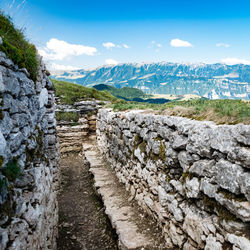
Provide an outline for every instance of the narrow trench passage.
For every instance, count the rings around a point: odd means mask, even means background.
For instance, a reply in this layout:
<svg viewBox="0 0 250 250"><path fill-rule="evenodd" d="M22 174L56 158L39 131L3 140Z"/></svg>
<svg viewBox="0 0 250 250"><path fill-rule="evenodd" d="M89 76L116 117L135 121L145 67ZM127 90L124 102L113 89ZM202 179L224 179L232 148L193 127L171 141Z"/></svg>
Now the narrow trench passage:
<svg viewBox="0 0 250 250"><path fill-rule="evenodd" d="M62 179L61 190L58 196L59 210L59 227L58 225L59 235L57 245L57 250L97 250L110 249L114 250L117 249L117 236L113 230L107 217L104 211L103 205L100 199L95 193L93 186L93 178L82 158L74 153L66 157L60 159L60 164Z"/></svg>

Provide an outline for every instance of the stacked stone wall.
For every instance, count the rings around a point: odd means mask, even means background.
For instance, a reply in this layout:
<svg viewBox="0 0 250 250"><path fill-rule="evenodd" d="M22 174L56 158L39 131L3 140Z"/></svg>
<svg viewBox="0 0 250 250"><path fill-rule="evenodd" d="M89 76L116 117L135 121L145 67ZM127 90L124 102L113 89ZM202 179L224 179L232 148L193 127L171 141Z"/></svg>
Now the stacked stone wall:
<svg viewBox="0 0 250 250"><path fill-rule="evenodd" d="M40 61L36 83L32 81L26 69L19 69L12 61L7 58L4 53L0 52L0 249L56 249L57 223L58 207L56 197L59 181L58 162L55 112L54 103L54 92L52 84L48 77L44 64Z"/></svg>
<svg viewBox="0 0 250 250"><path fill-rule="evenodd" d="M179 117L171 117L147 114L138 111L128 112L116 112L106 109L98 111L97 120L97 136L99 148L116 173L120 181L124 183L126 188L131 194L131 199L135 199L142 208L156 220L161 227L165 238L167 248L176 247L180 249L209 249L213 250L228 249L250 249L250 243L249 239L250 231L250 126L241 124L235 125L217 125L212 122L205 121L201 122Z"/></svg>
<svg viewBox="0 0 250 250"><path fill-rule="evenodd" d="M80 102L76 102L72 105L60 104L60 100L57 98L56 113L58 114L62 113L65 114L70 113L70 114L74 113L77 114L77 120L75 121L69 120L65 120L61 119L61 120L57 122L57 132L60 144L60 151L61 155L66 155L70 153L82 153L82 145L87 136L91 134L96 132L96 114L98 109L102 108L103 104L108 103L103 101L95 100L85 100Z"/></svg>

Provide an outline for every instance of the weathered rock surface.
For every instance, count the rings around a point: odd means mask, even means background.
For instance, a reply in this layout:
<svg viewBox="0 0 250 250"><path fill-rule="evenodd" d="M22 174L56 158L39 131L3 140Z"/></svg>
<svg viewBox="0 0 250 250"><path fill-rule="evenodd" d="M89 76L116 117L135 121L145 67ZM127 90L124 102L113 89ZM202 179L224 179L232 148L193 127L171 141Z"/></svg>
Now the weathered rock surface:
<svg viewBox="0 0 250 250"><path fill-rule="evenodd" d="M128 201L128 194L118 180L111 168L105 162L100 155L97 149L95 139L94 140L85 142L83 145L84 154L90 165L90 170L94 176L95 186L96 189L103 201L106 213L110 219L112 225L118 235L119 241L119 249L168 249L164 246L164 242L160 231L156 226L154 222L146 219L137 207Z"/></svg>
<svg viewBox="0 0 250 250"><path fill-rule="evenodd" d="M117 176L141 207L161 224L167 247L176 247L180 249L231 249L250 249L249 233L250 223L250 194L249 162L250 152L248 147L250 139L249 125L216 125L212 122L201 122L179 117L170 117L147 114L143 114L139 111L123 112L116 113L109 109L104 109L98 111L97 120L97 136L99 148L101 152L115 171Z"/></svg>
<svg viewBox="0 0 250 250"><path fill-rule="evenodd" d="M78 153L82 153L82 143L89 134L95 133L96 129L96 114L97 110L101 108L103 104L108 103L106 102L95 100L91 100L93 101L88 100L88 101L75 102L74 105L56 104L56 112L61 112L65 113L70 112L74 112L78 114L79 118L77 122L65 121L61 120L57 122L57 134L59 139L60 145L60 154ZM60 100L57 101L60 103Z"/></svg>
<svg viewBox="0 0 250 250"><path fill-rule="evenodd" d="M54 99L54 92L52 88L52 84L46 74L46 68L41 61L38 71L37 83L29 79L29 74L26 69L19 69L12 61L7 58L4 53L0 52L0 209L0 249L26 249L30 250L37 249L56 249L57 225L57 216L58 212L56 196L59 179L58 165L57 142L55 130Z"/></svg>

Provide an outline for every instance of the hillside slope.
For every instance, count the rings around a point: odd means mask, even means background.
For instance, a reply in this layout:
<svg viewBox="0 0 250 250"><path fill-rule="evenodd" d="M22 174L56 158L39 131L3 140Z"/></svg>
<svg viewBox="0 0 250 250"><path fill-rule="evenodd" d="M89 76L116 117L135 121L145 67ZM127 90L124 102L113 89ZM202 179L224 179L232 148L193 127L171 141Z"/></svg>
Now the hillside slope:
<svg viewBox="0 0 250 250"><path fill-rule="evenodd" d="M99 85L95 85L92 87L98 90L103 91L105 90L112 94L114 96L118 98L121 98L127 100L132 100L135 98L147 98L150 96L146 94L141 90L135 88L127 87L123 87L119 89L112 86L111 86L104 84L97 84Z"/></svg>
<svg viewBox="0 0 250 250"><path fill-rule="evenodd" d="M106 91L99 91L93 88L84 87L79 85L64 81L52 80L55 90L56 96L60 98L61 103L68 104L72 104L76 102L80 101L84 99L95 99L103 101L109 101L113 103L118 102L116 101L122 102L122 100L120 100L115 97L108 92Z"/></svg>

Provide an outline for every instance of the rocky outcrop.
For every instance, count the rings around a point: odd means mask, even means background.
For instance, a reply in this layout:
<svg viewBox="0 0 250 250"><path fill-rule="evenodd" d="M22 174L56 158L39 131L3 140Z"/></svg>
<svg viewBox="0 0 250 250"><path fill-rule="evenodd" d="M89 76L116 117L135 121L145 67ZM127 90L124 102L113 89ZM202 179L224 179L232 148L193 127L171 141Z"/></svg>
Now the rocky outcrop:
<svg viewBox="0 0 250 250"><path fill-rule="evenodd" d="M250 143L250 126L241 124L235 125L216 125L212 122L201 122L179 117L171 117L148 114L142 114L141 111L123 112L116 113L107 109L99 110L97 117L97 133L99 148L116 172L117 176L131 194L131 199L135 199L142 208L156 219L161 227L165 237L167 247L176 247L180 249L250 249L249 235L250 231L250 153L249 149Z"/></svg>
<svg viewBox="0 0 250 250"><path fill-rule="evenodd" d="M29 77L29 74L26 69L19 69L12 61L7 58L4 53L0 52L0 249L56 249L57 225L57 219L58 209L56 197L59 177L58 168L56 125L54 107L54 90L51 82L46 74L46 70L44 65L41 61L38 71L37 82L33 82Z"/></svg>

